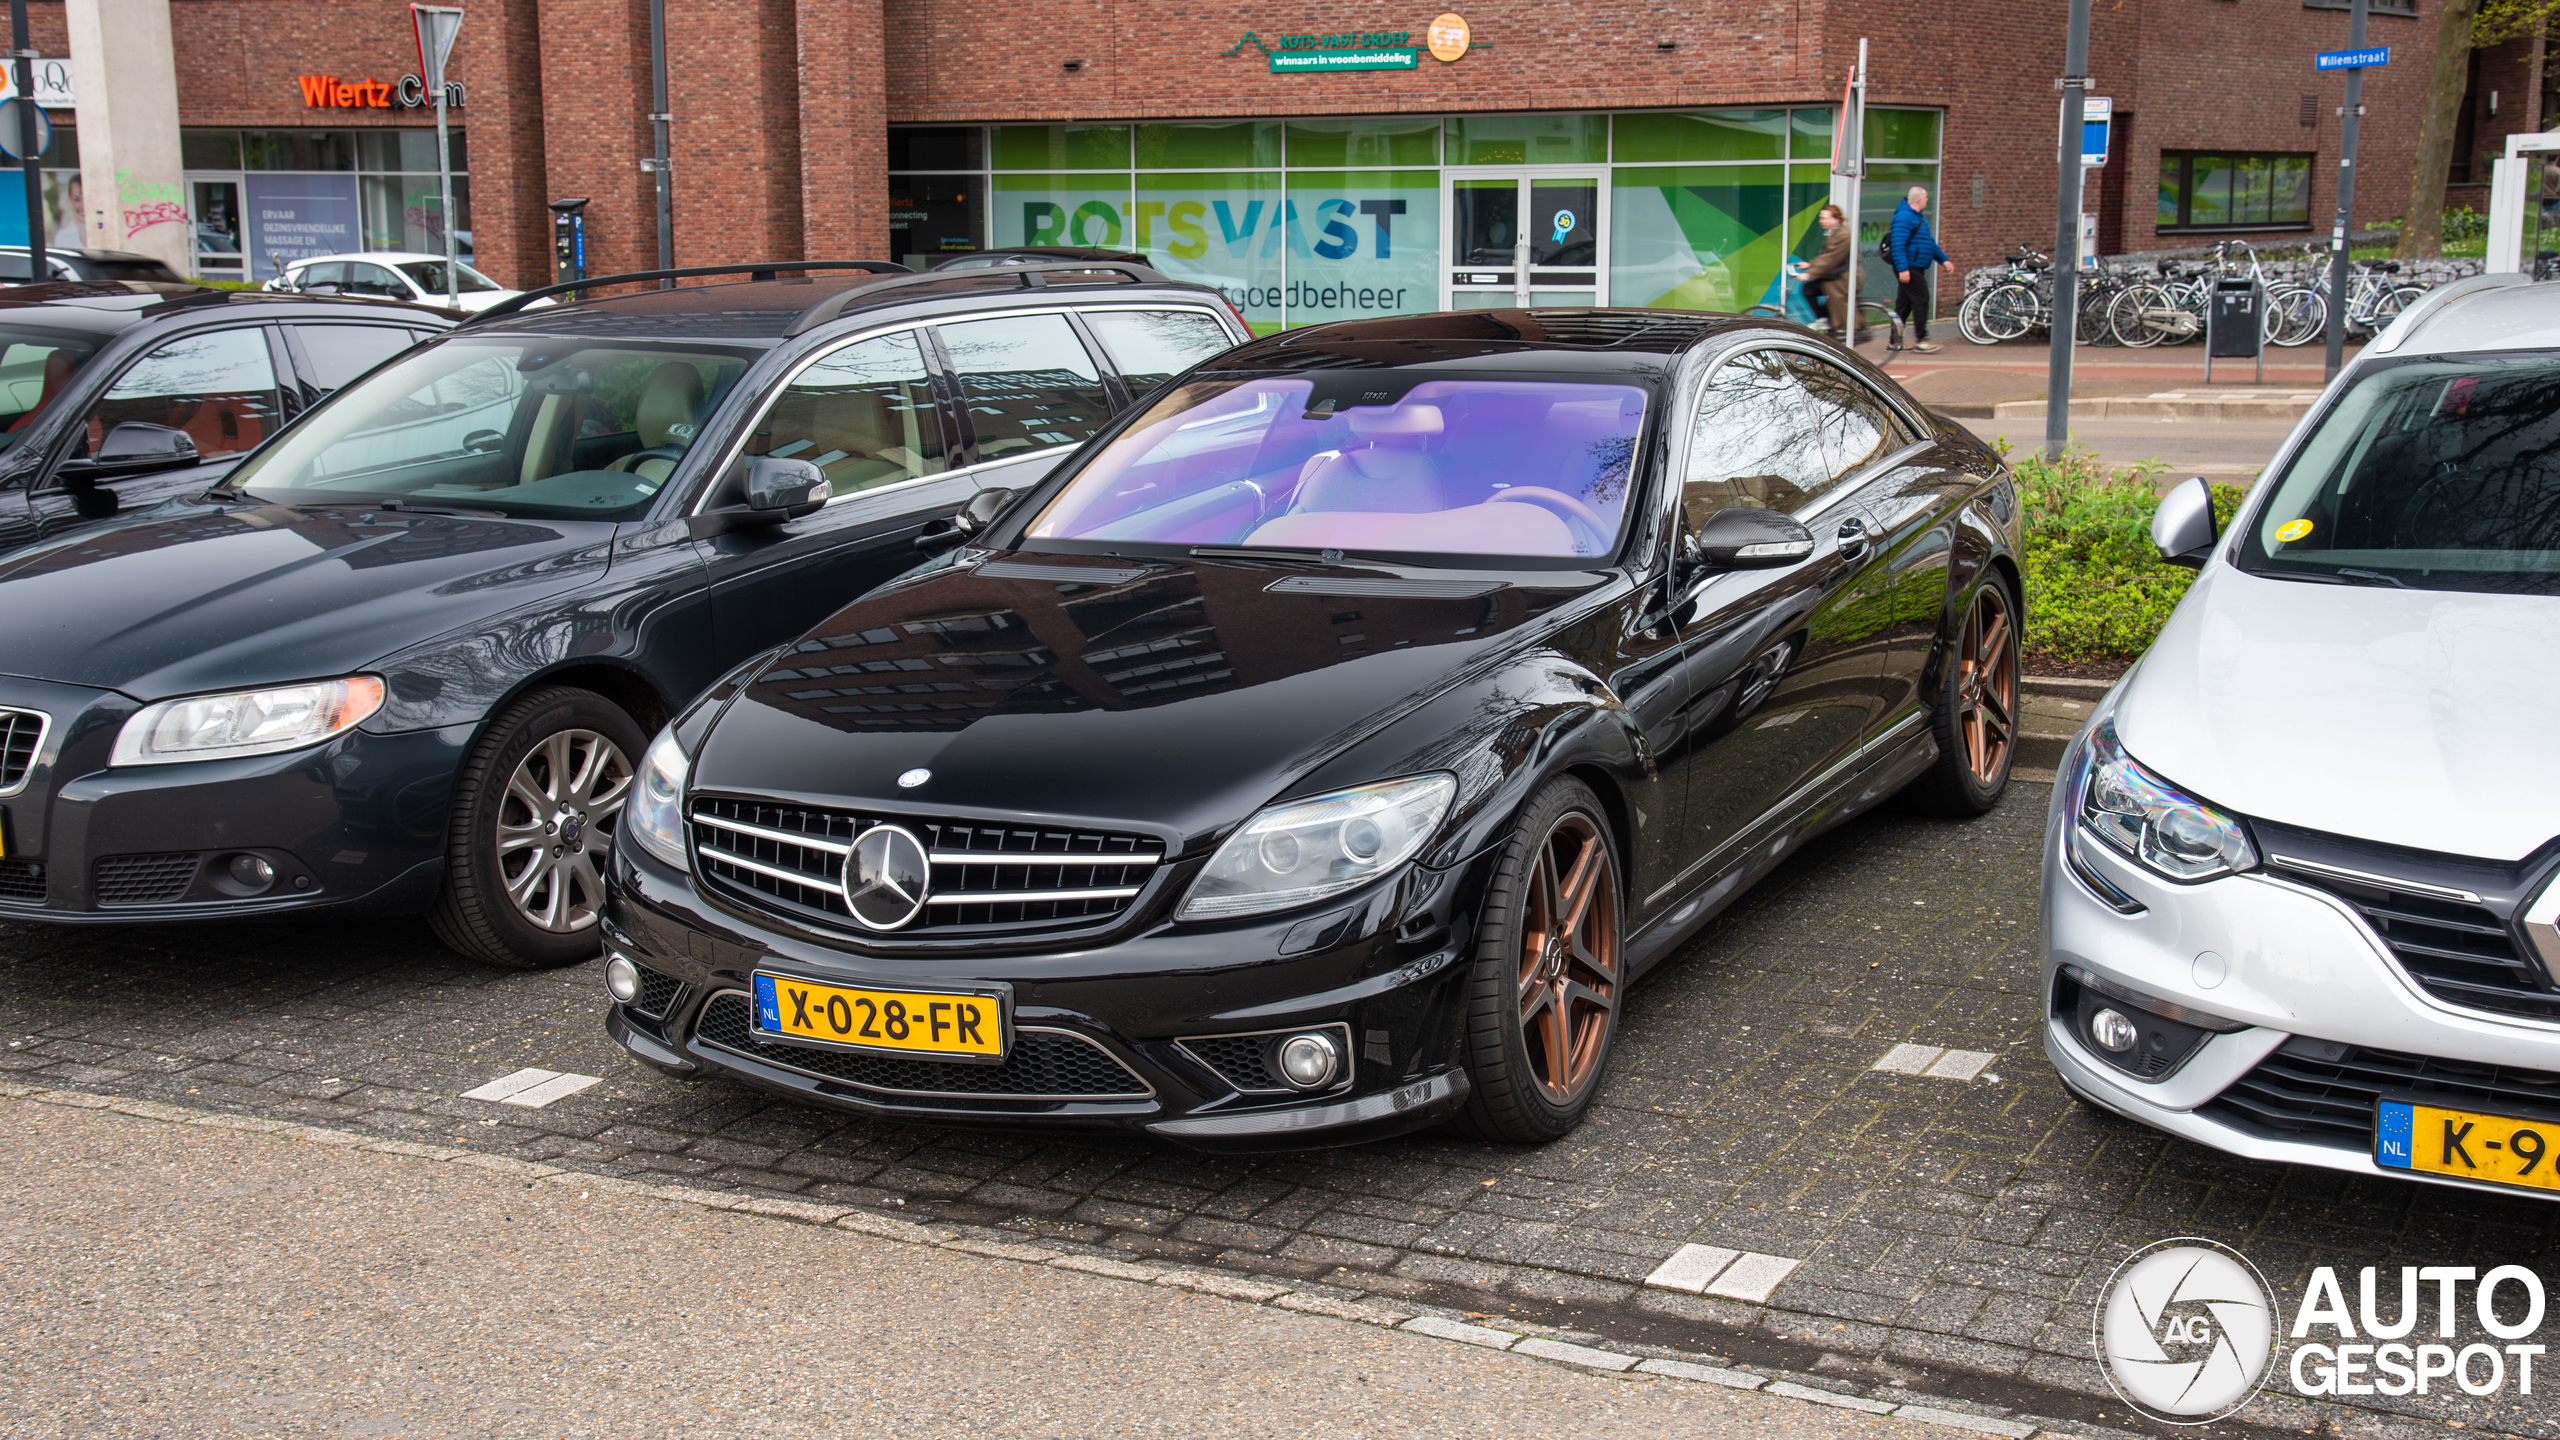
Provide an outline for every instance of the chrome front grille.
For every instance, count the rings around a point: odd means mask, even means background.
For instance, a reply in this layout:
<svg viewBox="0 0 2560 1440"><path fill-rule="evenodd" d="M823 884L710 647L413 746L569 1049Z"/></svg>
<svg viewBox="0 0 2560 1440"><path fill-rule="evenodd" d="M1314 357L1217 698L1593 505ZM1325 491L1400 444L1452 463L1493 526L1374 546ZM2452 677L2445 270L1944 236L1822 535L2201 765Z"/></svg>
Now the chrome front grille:
<svg viewBox="0 0 2560 1440"><path fill-rule="evenodd" d="M922 1097L998 1097L1018 1099L1143 1100L1154 1096L1151 1087L1096 1042L1069 1030L1017 1026L1010 1054L1001 1065L985 1065L765 1043L752 1034L749 998L741 991L725 991L710 997L698 1024L695 1037L705 1045L784 1068L868 1090Z"/></svg>
<svg viewBox="0 0 2560 1440"><path fill-rule="evenodd" d="M2503 1015L2560 1022L2560 991L2533 952L2520 942L2511 925L2478 894L2414 877L2312 862L2272 853L2268 864L2286 878L2325 891L2355 909L2380 937L2408 976L2428 993L2451 1005Z"/></svg>
<svg viewBox="0 0 2560 1440"><path fill-rule="evenodd" d="M837 929L892 938L921 938L1083 925L1120 915L1141 894L1163 858L1161 843L1148 836L783 806L705 797L695 802L689 819L693 848L702 875L749 904ZM857 836L873 825L893 821L916 834L928 850L929 882L923 913L905 926L889 932L871 932L855 921L843 895L843 872Z"/></svg>
<svg viewBox="0 0 2560 1440"><path fill-rule="evenodd" d="M0 709L0 794L13 793L24 785L32 768L49 724L49 719L44 713L30 710Z"/></svg>

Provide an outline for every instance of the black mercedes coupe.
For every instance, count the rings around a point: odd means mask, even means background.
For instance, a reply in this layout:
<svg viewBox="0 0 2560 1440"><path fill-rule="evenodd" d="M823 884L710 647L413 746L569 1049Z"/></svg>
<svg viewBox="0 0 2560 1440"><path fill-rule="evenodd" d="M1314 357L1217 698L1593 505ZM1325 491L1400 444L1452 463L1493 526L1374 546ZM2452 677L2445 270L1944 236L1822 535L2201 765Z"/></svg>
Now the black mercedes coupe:
<svg viewBox="0 0 2560 1440"><path fill-rule="evenodd" d="M1998 456L1857 359L1787 323L1641 310L1506 310L1360 321L1269 336L1184 372L1023 493L983 491L954 523L942 561L874 591L718 684L654 739L623 816L606 915L611 1034L638 1057L678 1076L724 1075L829 1106L926 1122L1124 1126L1209 1149L1342 1145L1452 1119L1481 1138L1536 1143L1577 1125L1604 1074L1631 983L1809 837L1901 791L1946 815L1988 810L2009 778L2018 677L2017 496Z"/></svg>

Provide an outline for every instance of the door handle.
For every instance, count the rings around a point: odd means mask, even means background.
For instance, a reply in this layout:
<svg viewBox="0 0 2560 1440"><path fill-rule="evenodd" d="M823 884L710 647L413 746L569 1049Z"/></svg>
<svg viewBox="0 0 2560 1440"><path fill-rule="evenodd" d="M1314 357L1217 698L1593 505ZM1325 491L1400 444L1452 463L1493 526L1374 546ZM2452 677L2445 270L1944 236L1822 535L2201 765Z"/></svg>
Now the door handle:
<svg viewBox="0 0 2560 1440"><path fill-rule="evenodd" d="M1868 528L1862 520L1853 517L1843 521L1837 532L1837 543L1839 552L1844 559L1855 560L1863 556L1867 548L1869 536Z"/></svg>

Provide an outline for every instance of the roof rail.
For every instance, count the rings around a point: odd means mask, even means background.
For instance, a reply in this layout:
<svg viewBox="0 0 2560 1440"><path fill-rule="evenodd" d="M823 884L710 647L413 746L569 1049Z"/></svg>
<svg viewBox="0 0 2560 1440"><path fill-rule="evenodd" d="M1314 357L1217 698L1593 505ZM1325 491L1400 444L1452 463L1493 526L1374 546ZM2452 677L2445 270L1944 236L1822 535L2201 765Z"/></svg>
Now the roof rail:
<svg viewBox="0 0 2560 1440"><path fill-rule="evenodd" d="M867 299L887 290L935 282L1016 278L1021 288L1046 287L1049 277L1108 272L1127 276L1130 282L1145 284L1185 284L1148 267L1128 262L1065 260L1038 264L973 267L957 270L920 272L838 292L813 303L784 332L786 337L797 336L840 317L846 308L858 298Z"/></svg>
<svg viewBox="0 0 2560 1440"><path fill-rule="evenodd" d="M869 260L813 261L782 260L730 265L688 267L631 272L586 278L527 290L472 315L455 329L524 310L533 300L610 285L721 275L746 275L751 280L770 280L783 271L853 270L892 275L915 275L911 268L895 262Z"/></svg>

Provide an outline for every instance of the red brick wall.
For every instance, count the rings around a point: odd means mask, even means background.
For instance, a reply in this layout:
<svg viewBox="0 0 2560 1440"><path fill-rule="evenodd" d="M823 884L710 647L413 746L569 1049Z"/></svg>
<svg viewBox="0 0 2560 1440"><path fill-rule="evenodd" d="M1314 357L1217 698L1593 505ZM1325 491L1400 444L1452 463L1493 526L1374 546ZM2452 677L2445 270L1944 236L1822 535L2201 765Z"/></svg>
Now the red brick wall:
<svg viewBox="0 0 2560 1440"><path fill-rule="evenodd" d="M888 223L884 114L887 70L883 50L883 16L878 3L850 5L838 0L799 0L797 16L802 240L802 258L882 258Z"/></svg>

